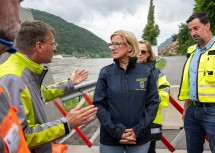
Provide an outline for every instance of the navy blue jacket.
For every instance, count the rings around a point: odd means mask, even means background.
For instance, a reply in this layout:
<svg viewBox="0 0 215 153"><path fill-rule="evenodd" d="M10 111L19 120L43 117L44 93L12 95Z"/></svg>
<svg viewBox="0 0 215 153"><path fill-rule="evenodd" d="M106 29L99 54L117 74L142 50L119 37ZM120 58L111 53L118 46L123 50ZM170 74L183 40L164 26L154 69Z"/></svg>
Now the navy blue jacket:
<svg viewBox="0 0 215 153"><path fill-rule="evenodd" d="M136 58L132 58L127 67L126 71L119 67L118 61L101 69L98 80L96 86L94 97L94 104L98 109L97 116L101 124L100 135L100 143L106 145L123 145L118 142L126 128L132 128L137 136L137 145L144 144L150 140L150 127L156 115L159 103L159 99L155 77L154 73L148 64L142 64L136 63Z"/></svg>

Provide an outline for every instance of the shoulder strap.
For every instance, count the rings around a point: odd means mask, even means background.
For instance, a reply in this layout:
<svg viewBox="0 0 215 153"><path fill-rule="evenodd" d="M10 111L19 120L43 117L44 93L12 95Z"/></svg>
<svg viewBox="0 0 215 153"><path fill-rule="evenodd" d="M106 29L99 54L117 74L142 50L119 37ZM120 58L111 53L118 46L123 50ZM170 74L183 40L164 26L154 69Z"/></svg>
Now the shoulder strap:
<svg viewBox="0 0 215 153"><path fill-rule="evenodd" d="M196 50L196 45L194 45L190 46L187 50L187 52L186 57L189 58L192 53Z"/></svg>

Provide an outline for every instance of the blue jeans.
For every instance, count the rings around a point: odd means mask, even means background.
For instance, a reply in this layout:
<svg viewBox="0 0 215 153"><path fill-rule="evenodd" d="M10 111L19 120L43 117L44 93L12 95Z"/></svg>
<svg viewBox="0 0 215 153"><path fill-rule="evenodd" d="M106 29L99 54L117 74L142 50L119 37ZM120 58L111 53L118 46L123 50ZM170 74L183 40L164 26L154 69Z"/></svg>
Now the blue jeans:
<svg viewBox="0 0 215 153"><path fill-rule="evenodd" d="M215 153L215 106L209 107L204 107L206 106L200 107L190 105L187 109L185 114L184 125L185 132L186 136L187 150L188 153L202 153L204 149L203 150L203 145L205 141L205 136L207 135L209 139L209 143L212 153Z"/></svg>
<svg viewBox="0 0 215 153"><path fill-rule="evenodd" d="M100 153L147 153L148 151L149 146L150 142L148 142L142 145L132 146L112 146L100 144Z"/></svg>

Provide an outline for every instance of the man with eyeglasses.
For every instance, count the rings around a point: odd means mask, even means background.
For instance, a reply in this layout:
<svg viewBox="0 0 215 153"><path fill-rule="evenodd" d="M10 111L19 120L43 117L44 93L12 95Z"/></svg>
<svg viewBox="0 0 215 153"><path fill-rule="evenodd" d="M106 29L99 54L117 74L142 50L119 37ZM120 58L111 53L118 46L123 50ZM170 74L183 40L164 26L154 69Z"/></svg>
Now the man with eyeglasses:
<svg viewBox="0 0 215 153"><path fill-rule="evenodd" d="M57 44L55 40L55 30L49 25L43 22L34 20L35 21L26 21L21 24L21 27L15 39L16 48L18 49L18 52L10 56L8 60L0 66L0 80L11 94L11 103L19 110L18 117L23 129L30 151L36 153L52 153L52 141L64 136L69 133L71 129L90 122L96 118L94 116L98 110L92 105L82 108L82 106L77 107L68 112L67 116L53 121L48 121L45 102L49 101L69 93L74 89L74 85L78 84L87 78L88 74L87 70L75 71L70 78L50 86L45 86L41 85L44 77L48 70L47 67L40 65L43 64L52 63L52 58L56 49Z"/></svg>

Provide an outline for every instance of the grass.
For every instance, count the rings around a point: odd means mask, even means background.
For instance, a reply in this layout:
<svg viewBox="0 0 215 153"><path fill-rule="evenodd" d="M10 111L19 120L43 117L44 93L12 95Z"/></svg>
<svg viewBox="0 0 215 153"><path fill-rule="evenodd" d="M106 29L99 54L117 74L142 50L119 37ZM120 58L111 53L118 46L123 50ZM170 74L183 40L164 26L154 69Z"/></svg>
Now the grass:
<svg viewBox="0 0 215 153"><path fill-rule="evenodd" d="M162 57L159 61L159 62L156 63L156 67L161 70L163 69L163 68L166 64L166 60L163 58Z"/></svg>
<svg viewBox="0 0 215 153"><path fill-rule="evenodd" d="M65 101L62 102L63 104L64 111L65 109L67 112L76 107L79 102L79 97L76 98L75 98ZM86 101L85 101L83 105L83 107L85 107L89 105ZM90 98L93 99L93 95L90 95Z"/></svg>

